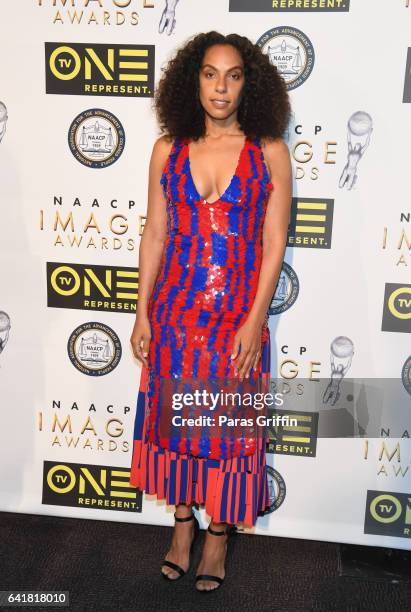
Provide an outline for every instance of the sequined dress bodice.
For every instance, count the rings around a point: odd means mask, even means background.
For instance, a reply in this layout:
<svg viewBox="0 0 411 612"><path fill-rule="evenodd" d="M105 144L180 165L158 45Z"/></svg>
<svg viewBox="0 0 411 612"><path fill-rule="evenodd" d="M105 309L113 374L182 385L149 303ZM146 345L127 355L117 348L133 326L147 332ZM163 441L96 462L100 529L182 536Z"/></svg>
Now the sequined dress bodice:
<svg viewBox="0 0 411 612"><path fill-rule="evenodd" d="M149 305L149 313L153 334L149 359L158 374L174 376L213 375L222 376L228 373L230 365L225 358L230 349L233 336L250 311L256 293L262 257L262 230L269 190L273 189L258 140L246 139L235 172L227 189L217 201L208 204L198 193L191 174L188 148L189 138L174 140L161 180L167 205L167 234L159 271ZM263 343L268 331L265 321L262 338Z"/></svg>

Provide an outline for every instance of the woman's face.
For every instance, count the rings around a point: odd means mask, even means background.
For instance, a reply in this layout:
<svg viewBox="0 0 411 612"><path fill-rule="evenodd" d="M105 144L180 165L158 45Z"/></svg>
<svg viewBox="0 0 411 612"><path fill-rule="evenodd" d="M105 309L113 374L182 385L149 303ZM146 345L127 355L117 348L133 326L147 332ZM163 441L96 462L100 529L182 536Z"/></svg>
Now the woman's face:
<svg viewBox="0 0 411 612"><path fill-rule="evenodd" d="M240 54L236 48L228 44L218 44L208 48L205 52L199 74L200 101L206 113L216 119L225 119L238 110L241 100L241 95L245 80L244 71L244 63Z"/></svg>

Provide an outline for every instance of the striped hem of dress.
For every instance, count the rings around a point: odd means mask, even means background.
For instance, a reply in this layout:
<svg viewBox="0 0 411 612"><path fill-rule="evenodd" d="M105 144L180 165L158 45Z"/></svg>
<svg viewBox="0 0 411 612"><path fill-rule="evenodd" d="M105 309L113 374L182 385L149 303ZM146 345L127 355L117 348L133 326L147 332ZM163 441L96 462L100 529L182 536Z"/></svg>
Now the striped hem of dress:
<svg viewBox="0 0 411 612"><path fill-rule="evenodd" d="M158 500L165 500L168 506L181 503L204 505L206 513L216 522L241 523L246 527L252 527L256 523L259 513L269 507L269 499L267 469L265 465L257 472L252 470L241 472L225 471L219 466L210 465L211 462L219 461L180 455L158 447L150 442L146 443L135 439L133 447L133 458L130 479L131 485L150 495L156 495ZM241 460L247 459L249 463L256 463L254 454Z"/></svg>

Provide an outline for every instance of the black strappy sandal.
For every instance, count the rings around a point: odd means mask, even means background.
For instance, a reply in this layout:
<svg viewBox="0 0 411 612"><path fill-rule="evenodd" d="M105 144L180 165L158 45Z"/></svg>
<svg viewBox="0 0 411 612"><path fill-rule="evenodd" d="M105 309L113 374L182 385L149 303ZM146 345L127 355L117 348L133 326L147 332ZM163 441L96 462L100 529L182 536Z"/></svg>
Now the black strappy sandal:
<svg viewBox="0 0 411 612"><path fill-rule="evenodd" d="M206 574L198 574L195 579L195 583L201 580L205 580L214 581L220 584L218 586L211 589L200 589L196 588L197 592L207 593L212 592L216 590L220 587L224 580L224 578L217 576ZM228 547L228 544L230 537L237 532L237 527L234 525L227 525L224 530L220 531L213 530L209 524L207 531L217 536L228 535L226 544Z"/></svg>
<svg viewBox="0 0 411 612"><path fill-rule="evenodd" d="M193 512L191 516L182 518L178 518L174 512L175 521L182 522L190 521L194 519L194 536L190 548L190 563L191 561L191 556L193 547L196 540L199 534L200 529L198 520ZM166 574L162 570L161 572L162 576L166 579L170 581L174 581L178 580L184 576L190 569L190 564L187 571L184 571L180 566L173 562L168 560L163 560L162 565L165 565L171 568L181 575L175 578L171 578Z"/></svg>

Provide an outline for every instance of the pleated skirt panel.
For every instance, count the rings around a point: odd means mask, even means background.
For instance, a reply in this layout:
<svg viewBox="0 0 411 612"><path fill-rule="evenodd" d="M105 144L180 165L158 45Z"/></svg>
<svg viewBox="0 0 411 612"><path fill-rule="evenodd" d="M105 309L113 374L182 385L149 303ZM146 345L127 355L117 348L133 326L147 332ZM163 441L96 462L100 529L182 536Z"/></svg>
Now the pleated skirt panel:
<svg viewBox="0 0 411 612"><path fill-rule="evenodd" d="M264 512L270 505L266 459L266 438L260 435L257 439L257 451L246 457L236 457L229 459L215 459L201 458L179 453L162 448L149 441L145 442L147 423L145 416L146 411L148 372L147 368L143 367L141 376L134 430L130 481L131 485L172 505L193 503L204 506L206 512L214 522L241 523L245 528L254 526L260 513ZM265 388L269 389L270 365L270 335L262 347L262 375Z"/></svg>

